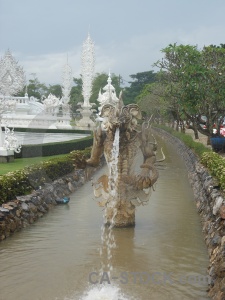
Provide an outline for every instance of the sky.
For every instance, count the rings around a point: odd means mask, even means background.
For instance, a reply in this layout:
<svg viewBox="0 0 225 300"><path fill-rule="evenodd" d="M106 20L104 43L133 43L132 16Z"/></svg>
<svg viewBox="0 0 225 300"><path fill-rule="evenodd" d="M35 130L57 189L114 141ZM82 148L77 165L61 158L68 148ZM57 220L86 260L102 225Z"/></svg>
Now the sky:
<svg viewBox="0 0 225 300"><path fill-rule="evenodd" d="M122 76L125 84L132 80L129 75L152 70L158 71L153 65L157 60L161 60L163 56L161 50L172 43L196 45L201 49L205 45L225 43L225 0L113 0L109 1L97 0L0 0L0 57L4 56L5 52L9 49L18 63L25 70L27 82L35 76L45 85L62 84L62 70L67 60L73 71L73 77L79 77L81 72L81 61L82 45L89 33L95 45L95 73L110 72Z"/></svg>

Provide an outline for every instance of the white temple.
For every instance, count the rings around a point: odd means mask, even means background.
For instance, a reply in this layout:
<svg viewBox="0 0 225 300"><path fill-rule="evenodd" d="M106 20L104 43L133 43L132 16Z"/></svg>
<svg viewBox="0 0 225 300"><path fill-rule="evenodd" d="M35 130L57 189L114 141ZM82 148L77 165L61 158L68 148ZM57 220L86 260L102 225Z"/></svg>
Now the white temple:
<svg viewBox="0 0 225 300"><path fill-rule="evenodd" d="M18 97L12 96L24 89L25 83L25 74L22 68L18 66L18 64L13 57L9 50L8 50L5 55L0 61L0 103L6 103L8 104L3 106L5 107L1 114L1 125L5 126L21 128L40 128L49 129L47 128L56 129L58 128L63 129L71 129L70 120L70 108L69 104L72 78L72 73L71 69L67 63L63 70L62 81L62 89L63 95L62 99L57 98L56 96L51 94L45 99L37 99L32 96L30 98L26 92L24 97ZM63 112L59 115L60 108Z"/></svg>
<svg viewBox="0 0 225 300"><path fill-rule="evenodd" d="M90 103L90 97L92 93L92 84L94 76L94 67L95 63L94 48L94 44L89 34L87 38L83 43L81 59L82 93L84 101L83 103L79 103L81 108L79 110L82 117L74 127L70 125L71 120L70 103L69 105L72 82L72 72L71 68L68 64L68 58L67 62L63 68L62 77L62 98L60 99L50 93L47 98L37 99L31 96L30 98L26 91L24 97L19 97L13 96L24 89L26 82L25 73L14 58L9 50L5 53L4 57L0 59L0 122L1 126L6 126L19 128L68 129L76 128L81 129L90 129L95 127L95 123L91 118L91 116L95 110L91 108L94 104ZM4 142L0 142L0 146Z"/></svg>

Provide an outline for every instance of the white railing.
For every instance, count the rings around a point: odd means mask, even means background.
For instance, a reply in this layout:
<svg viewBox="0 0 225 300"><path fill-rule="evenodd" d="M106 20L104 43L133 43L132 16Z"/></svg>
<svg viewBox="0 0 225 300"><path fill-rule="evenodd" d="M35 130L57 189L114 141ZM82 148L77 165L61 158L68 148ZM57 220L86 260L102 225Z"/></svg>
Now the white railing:
<svg viewBox="0 0 225 300"><path fill-rule="evenodd" d="M52 129L62 128L68 129L72 129L72 127L70 124L70 117L66 118L65 117L51 116L46 115L42 114L37 116L31 115L18 115L2 114L1 126L7 126L15 128L29 128Z"/></svg>

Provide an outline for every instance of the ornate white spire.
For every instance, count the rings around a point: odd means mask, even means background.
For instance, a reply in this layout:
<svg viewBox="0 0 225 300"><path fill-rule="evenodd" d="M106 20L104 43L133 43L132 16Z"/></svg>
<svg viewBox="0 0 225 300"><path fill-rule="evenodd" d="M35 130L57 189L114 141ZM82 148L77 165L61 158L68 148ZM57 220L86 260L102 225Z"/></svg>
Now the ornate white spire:
<svg viewBox="0 0 225 300"><path fill-rule="evenodd" d="M62 100L64 104L68 104L68 103L70 99L70 94L72 86L72 70L68 63L68 55L67 58L67 62L64 66L63 68L62 79Z"/></svg>
<svg viewBox="0 0 225 300"><path fill-rule="evenodd" d="M92 93L92 84L94 76L94 67L95 63L94 50L94 43L91 38L89 32L86 40L84 41L82 49L82 64L81 69L82 83L82 94L84 98L84 102L83 106L86 107L91 107L89 100Z"/></svg>
<svg viewBox="0 0 225 300"><path fill-rule="evenodd" d="M0 61L0 94L7 96L11 96L22 90L25 85L26 80L25 79L25 74L22 67L18 66L18 62L14 59L10 51L8 50L7 50L4 56Z"/></svg>
<svg viewBox="0 0 225 300"><path fill-rule="evenodd" d="M115 89L111 83L112 83L111 75L109 71L108 81L107 79L108 84L102 89L105 91L102 95L101 90L99 91L99 95L97 100L100 104L99 110L100 112L103 106L103 105L108 104L117 105L119 103L119 99L117 98Z"/></svg>

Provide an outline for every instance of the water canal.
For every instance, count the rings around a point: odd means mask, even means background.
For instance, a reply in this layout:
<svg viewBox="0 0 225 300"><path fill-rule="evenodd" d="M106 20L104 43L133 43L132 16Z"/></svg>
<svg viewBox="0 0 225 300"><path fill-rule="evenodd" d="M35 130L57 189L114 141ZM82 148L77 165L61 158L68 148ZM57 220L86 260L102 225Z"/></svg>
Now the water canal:
<svg viewBox="0 0 225 300"><path fill-rule="evenodd" d="M208 257L201 230L201 225L196 210L193 193L188 181L187 172L182 159L178 156L172 145L163 145L166 156L166 160L158 166L160 174L155 190L152 194L148 205L137 208L135 228L114 229L116 247L113 251L112 263L114 268L110 278L105 273L103 278L99 272L104 255L100 256L101 241L102 211L94 199L91 183L87 183L72 195L69 205L58 206L37 222L17 233L0 243L0 300L107 300L126 300L130 299L143 300L195 300L208 299L206 291L207 287L206 271L208 264Z"/></svg>

